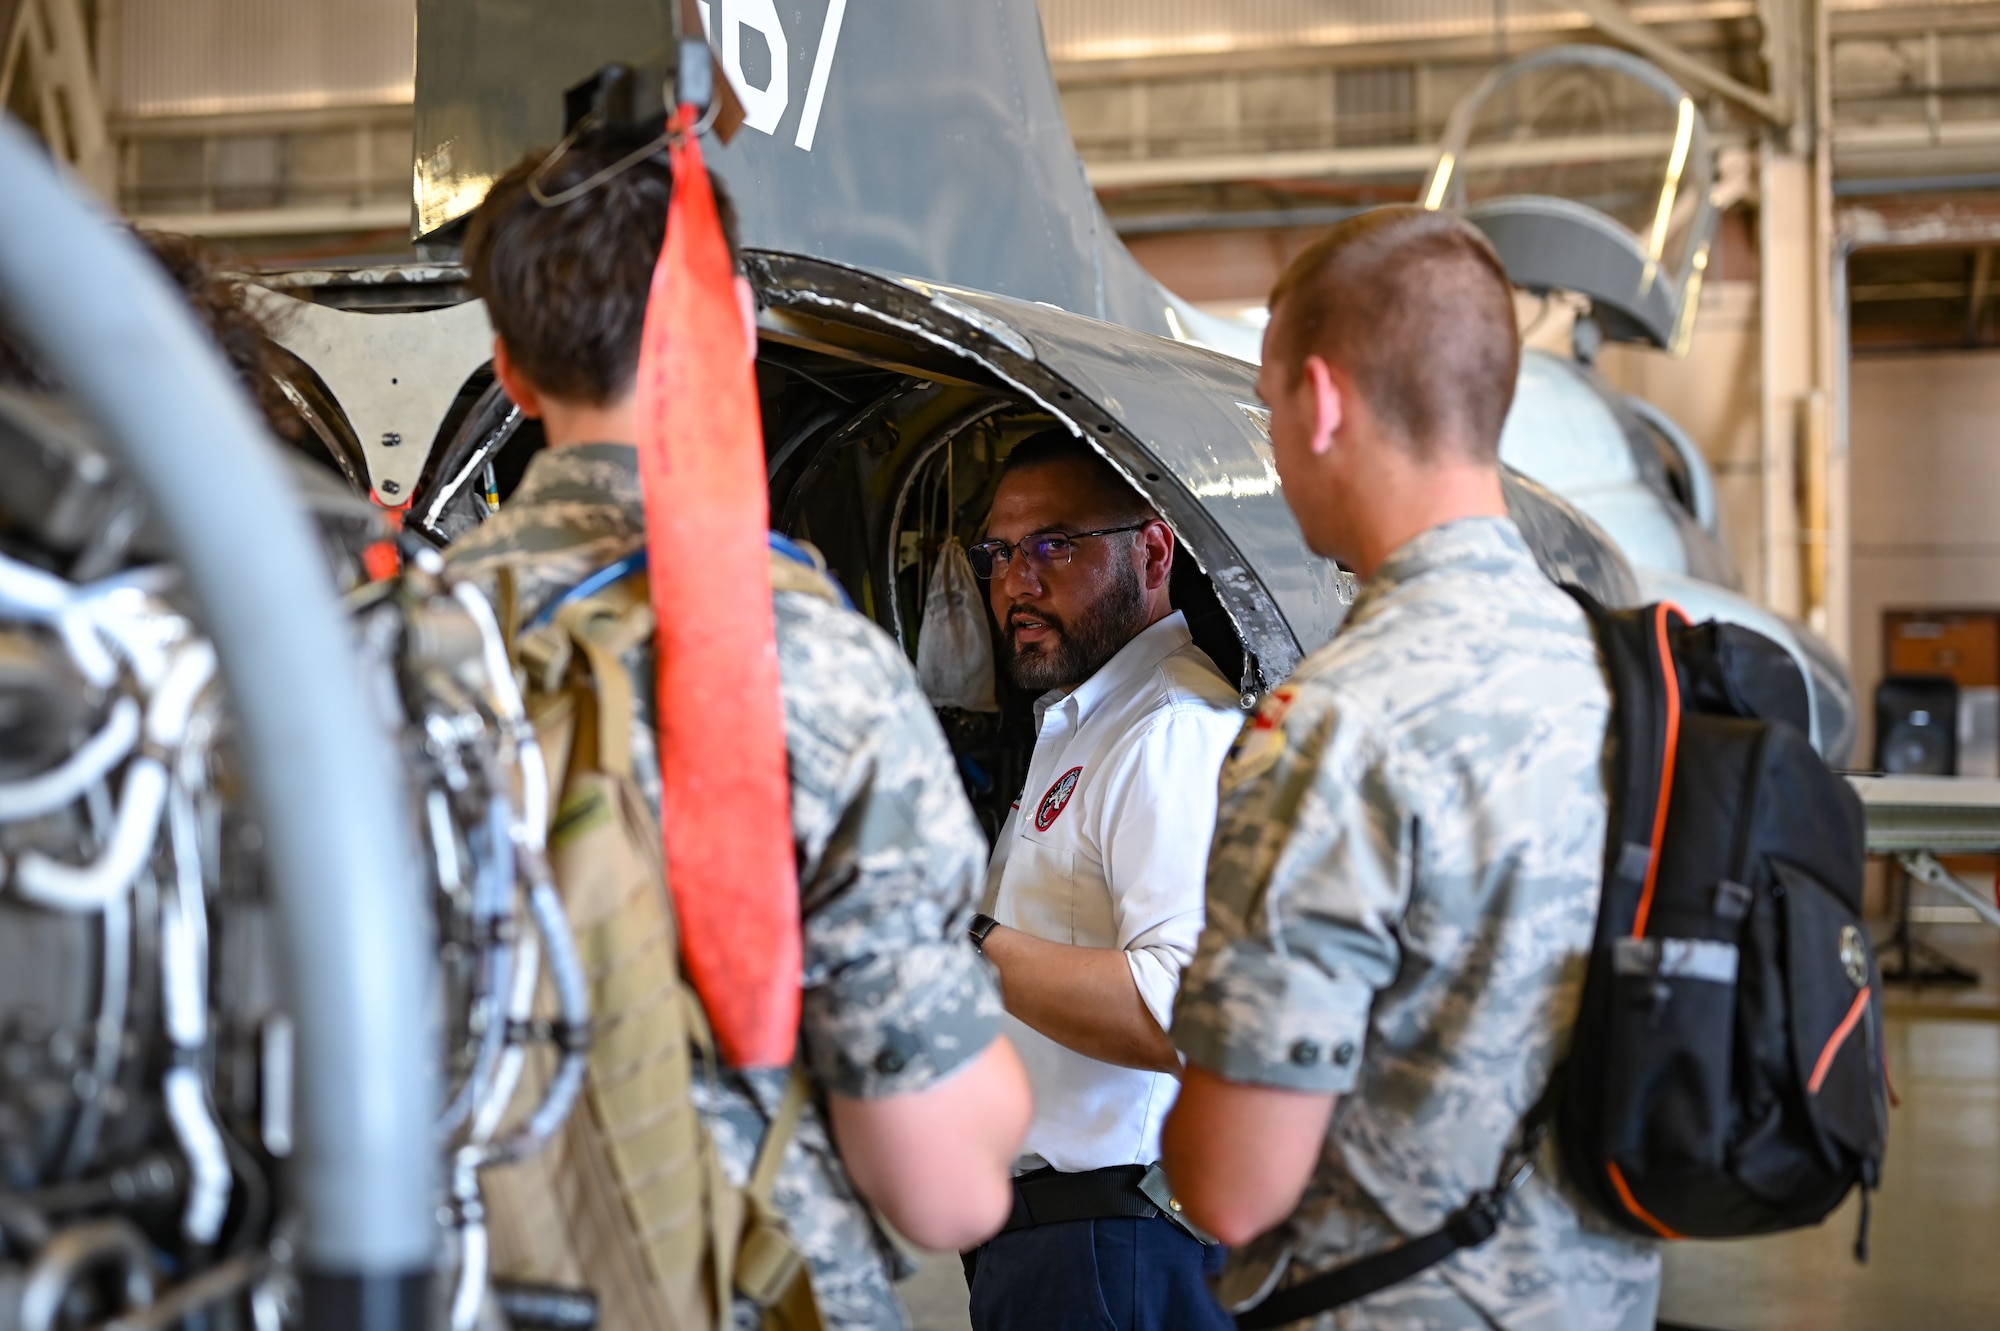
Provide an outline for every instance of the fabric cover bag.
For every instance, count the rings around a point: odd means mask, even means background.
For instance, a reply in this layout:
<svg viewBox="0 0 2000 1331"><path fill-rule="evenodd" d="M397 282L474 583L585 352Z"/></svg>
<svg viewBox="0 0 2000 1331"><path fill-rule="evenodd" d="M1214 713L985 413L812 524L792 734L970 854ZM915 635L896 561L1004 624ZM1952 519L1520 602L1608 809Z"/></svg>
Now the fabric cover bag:
<svg viewBox="0 0 2000 1331"><path fill-rule="evenodd" d="M926 596L918 643L916 666L920 684L933 706L979 712L998 711L995 672L986 594L973 572L964 546L953 537L942 546Z"/></svg>

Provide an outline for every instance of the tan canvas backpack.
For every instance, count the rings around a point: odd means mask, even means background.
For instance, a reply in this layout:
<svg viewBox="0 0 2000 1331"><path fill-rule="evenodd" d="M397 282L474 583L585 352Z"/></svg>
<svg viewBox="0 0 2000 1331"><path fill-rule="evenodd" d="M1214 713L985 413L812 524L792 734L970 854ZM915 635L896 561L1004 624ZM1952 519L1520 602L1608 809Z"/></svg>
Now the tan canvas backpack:
<svg viewBox="0 0 2000 1331"><path fill-rule="evenodd" d="M505 624L551 781L549 857L587 975L594 1029L583 1101L547 1150L483 1176L493 1270L498 1278L593 1290L603 1331L705 1331L729 1325L732 1291L760 1307L766 1331L817 1331L821 1324L803 1261L771 1199L780 1161L810 1091L797 1069L745 1187L732 1186L691 1099L692 1060L716 1058L706 1018L681 972L675 915L667 888L658 825L633 779L631 745L635 697L621 658L654 629L643 574L560 607L550 624L524 632ZM771 561L774 588L840 599L826 575L774 552ZM540 1054L528 1077L528 1101L553 1071L553 1054Z"/></svg>

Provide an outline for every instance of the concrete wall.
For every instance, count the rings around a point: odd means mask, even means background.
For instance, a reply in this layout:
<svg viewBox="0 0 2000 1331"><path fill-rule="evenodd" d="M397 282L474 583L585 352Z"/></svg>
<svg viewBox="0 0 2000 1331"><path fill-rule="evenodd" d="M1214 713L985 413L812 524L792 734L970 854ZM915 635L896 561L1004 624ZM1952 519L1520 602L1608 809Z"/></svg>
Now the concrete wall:
<svg viewBox="0 0 2000 1331"><path fill-rule="evenodd" d="M1859 357L1851 365L1849 434L1853 528L1853 670L1863 718L1858 758L1873 753L1872 695L1882 672L1882 612L1886 609L2000 609L2000 351L1928 352Z"/></svg>

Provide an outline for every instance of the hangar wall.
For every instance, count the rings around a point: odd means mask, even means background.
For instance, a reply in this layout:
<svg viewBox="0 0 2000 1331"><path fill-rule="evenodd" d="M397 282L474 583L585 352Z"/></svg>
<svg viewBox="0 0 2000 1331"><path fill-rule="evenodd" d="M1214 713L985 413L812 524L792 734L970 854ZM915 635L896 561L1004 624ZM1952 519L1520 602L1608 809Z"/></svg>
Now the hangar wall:
<svg viewBox="0 0 2000 1331"><path fill-rule="evenodd" d="M2000 500L2000 350L1863 355L1853 361L1850 380L1850 438L1853 510L1853 667L1858 697L1868 699L1883 672L1883 611L1894 609L1989 610L2000 608ZM1858 756L1872 752L1873 716L1864 707Z"/></svg>

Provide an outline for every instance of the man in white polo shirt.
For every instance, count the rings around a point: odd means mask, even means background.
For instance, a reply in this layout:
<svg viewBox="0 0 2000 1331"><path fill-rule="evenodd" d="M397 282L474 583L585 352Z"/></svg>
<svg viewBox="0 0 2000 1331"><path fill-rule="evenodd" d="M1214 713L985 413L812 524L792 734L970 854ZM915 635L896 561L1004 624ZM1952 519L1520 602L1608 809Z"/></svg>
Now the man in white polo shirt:
<svg viewBox="0 0 2000 1331"><path fill-rule="evenodd" d="M1167 590L1176 547L1171 531L1105 460L1072 436L1053 430L1021 442L1007 460L987 524L987 539L970 550L974 571L986 580L1013 681L1036 692L1037 741L1025 788L999 835L973 937L1001 976L1009 1034L1030 1073L1036 1112L1019 1166L1009 1228L966 1257L974 1331L1061 1331L1065 1328L1224 1328L1233 1325L1207 1292L1204 1277L1222 1258L1180 1222L1156 1169L1161 1124L1178 1091L1179 1059L1166 1034L1182 970L1192 957L1202 926L1205 864L1216 813L1218 770L1243 721L1237 691L1193 641Z"/></svg>

